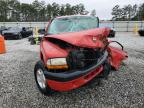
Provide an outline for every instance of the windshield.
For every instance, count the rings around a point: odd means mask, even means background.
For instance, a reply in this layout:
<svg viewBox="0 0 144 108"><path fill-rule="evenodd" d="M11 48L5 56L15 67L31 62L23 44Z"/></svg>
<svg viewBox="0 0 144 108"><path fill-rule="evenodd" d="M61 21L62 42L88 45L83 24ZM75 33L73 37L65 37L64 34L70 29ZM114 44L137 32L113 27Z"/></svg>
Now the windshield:
<svg viewBox="0 0 144 108"><path fill-rule="evenodd" d="M53 20L48 30L48 34L57 34L67 32L76 32L84 30L93 29L98 27L98 19L95 17L71 17L69 18L60 18Z"/></svg>

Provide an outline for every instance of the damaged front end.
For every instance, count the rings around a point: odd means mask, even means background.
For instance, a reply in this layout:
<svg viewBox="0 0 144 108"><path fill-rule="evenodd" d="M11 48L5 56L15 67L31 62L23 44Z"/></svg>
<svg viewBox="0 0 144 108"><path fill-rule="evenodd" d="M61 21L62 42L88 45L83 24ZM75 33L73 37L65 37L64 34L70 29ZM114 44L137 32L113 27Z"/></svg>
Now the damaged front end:
<svg viewBox="0 0 144 108"><path fill-rule="evenodd" d="M40 47L41 51L40 52L41 60L43 61L46 68L46 71L44 71L44 74L47 80L48 85L53 89L59 91L66 91L74 89L79 87L83 85L95 77L99 75L99 76L103 75L107 76L110 70L110 65L116 67L116 69L118 68L122 60L126 58L127 54L121 50L114 49L108 45L111 42L108 42L107 37L109 33L110 30L105 28L104 29L100 28L96 29L94 29L82 31L80 32L66 33L54 35L49 35L45 37L44 38L41 43ZM117 54L119 59L114 60L117 56Z"/></svg>

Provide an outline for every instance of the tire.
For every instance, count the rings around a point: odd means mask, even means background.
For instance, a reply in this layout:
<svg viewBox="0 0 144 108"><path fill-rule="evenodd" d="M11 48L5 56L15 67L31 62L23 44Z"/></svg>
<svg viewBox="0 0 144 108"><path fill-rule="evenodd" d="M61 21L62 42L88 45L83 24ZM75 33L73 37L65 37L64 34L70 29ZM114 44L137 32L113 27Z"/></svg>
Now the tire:
<svg viewBox="0 0 144 108"><path fill-rule="evenodd" d="M111 66L108 60L103 64L103 66L104 68L102 73L98 75L98 78L106 78L106 80L111 70Z"/></svg>
<svg viewBox="0 0 144 108"><path fill-rule="evenodd" d="M144 30L139 30L138 32L140 36L144 36Z"/></svg>
<svg viewBox="0 0 144 108"><path fill-rule="evenodd" d="M21 33L19 33L17 37L18 40L19 38L19 40L23 38Z"/></svg>
<svg viewBox="0 0 144 108"><path fill-rule="evenodd" d="M31 39L30 44L32 45L36 44L34 39Z"/></svg>
<svg viewBox="0 0 144 108"><path fill-rule="evenodd" d="M48 85L48 84L44 75L44 71L46 71L45 67L42 61L38 61L35 66L34 71L35 80L38 88L41 93L45 95L50 95L54 92ZM38 78L38 73L39 75L38 71L40 71L40 69L43 75L42 79L43 77L45 80L45 85L41 86L43 85L39 83Z"/></svg>
<svg viewBox="0 0 144 108"><path fill-rule="evenodd" d="M31 41L31 37L29 37L28 39L29 43Z"/></svg>
<svg viewBox="0 0 144 108"><path fill-rule="evenodd" d="M115 36L115 31L111 30L109 35L107 36L110 38L114 38Z"/></svg>

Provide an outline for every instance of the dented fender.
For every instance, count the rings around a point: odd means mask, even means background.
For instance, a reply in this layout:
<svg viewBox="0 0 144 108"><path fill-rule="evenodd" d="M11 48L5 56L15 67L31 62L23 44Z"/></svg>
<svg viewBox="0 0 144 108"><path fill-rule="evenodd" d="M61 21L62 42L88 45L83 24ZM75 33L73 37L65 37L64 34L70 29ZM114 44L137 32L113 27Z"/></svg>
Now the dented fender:
<svg viewBox="0 0 144 108"><path fill-rule="evenodd" d="M44 63L46 64L47 60L50 58L63 58L67 57L68 53L67 51L52 43L44 39L44 41L43 39L40 45L41 55L42 56L41 59L43 58Z"/></svg>
<svg viewBox="0 0 144 108"><path fill-rule="evenodd" d="M113 46L108 46L108 50L110 61L111 66L115 68L114 69L118 70L118 69L120 66L123 60L127 59L128 58L128 54L124 51L118 48L112 47Z"/></svg>
<svg viewBox="0 0 144 108"><path fill-rule="evenodd" d="M127 53L123 50L123 47L119 42L113 41L108 41L103 39L107 39L107 37L109 33L110 30L107 28L98 28L96 29L86 30L78 32L70 33L66 33L53 35L49 35L45 37L44 38L41 43L40 47L42 56L44 56L40 58L43 59L43 60L46 65L47 60L50 58L62 58L60 57L66 58L68 56L69 52L65 49L62 48L56 44L53 43L47 40L51 38L56 40L54 41L60 40L70 44L78 47L89 48L99 48L104 49L106 47L107 50L109 54L110 63L112 67L114 67L117 71L122 61L126 59L128 57ZM119 44L122 48L122 49L116 48L109 45L109 44L113 42L115 42Z"/></svg>

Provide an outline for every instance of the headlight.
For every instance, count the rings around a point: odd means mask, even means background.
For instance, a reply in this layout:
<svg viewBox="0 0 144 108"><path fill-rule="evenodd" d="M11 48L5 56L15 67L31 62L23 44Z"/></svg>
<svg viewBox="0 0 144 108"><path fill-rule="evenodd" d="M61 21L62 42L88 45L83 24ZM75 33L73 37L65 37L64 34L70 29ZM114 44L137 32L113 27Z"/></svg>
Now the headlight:
<svg viewBox="0 0 144 108"><path fill-rule="evenodd" d="M67 69L68 67L67 63L66 58L55 58L51 59L48 59L47 64L48 69Z"/></svg>

